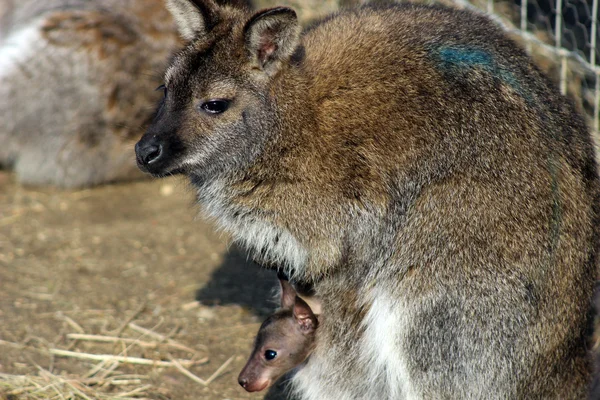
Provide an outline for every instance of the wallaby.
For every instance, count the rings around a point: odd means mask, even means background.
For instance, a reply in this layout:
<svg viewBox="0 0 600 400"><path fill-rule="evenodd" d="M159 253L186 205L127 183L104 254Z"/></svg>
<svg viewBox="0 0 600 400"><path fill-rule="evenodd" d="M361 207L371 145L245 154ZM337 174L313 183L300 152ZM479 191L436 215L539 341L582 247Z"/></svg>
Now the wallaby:
<svg viewBox="0 0 600 400"><path fill-rule="evenodd" d="M294 10L281 6L252 14L216 5L212 0L168 0L168 5L187 44L174 58L165 75L165 95L152 124L136 146L139 168L157 177L180 173L190 177L203 210L246 245L259 262L286 270L291 280L312 285L322 302L324 319L319 325L315 350L290 381L302 400L415 399L579 399L587 395L592 367L587 347L592 327L591 297L597 272L600 191L591 139L582 117L511 39L487 17L464 10L406 4L345 10L301 32Z"/></svg>
<svg viewBox="0 0 600 400"><path fill-rule="evenodd" d="M308 357L314 348L316 331L319 323L318 315L314 313L311 307L298 295L296 291L288 281L280 279L281 308L265 320L258 331L250 358L238 377L239 384L249 392L260 391L269 387L282 376L286 373L301 365ZM317 299L311 297L312 303L320 304Z"/></svg>
<svg viewBox="0 0 600 400"><path fill-rule="evenodd" d="M47 184L65 187L78 187L142 177L132 156L132 146L151 120L160 95L150 90L160 86L169 55L181 45L175 25L162 0L0 0L0 144L0 167L14 168L18 180L27 184ZM239 5L248 1L230 0Z"/></svg>
<svg viewBox="0 0 600 400"><path fill-rule="evenodd" d="M152 119L152 109L161 96L151 90L160 85L168 57L178 46L179 41L174 23L161 0L138 1L134 0L0 0L5 10L0 21L0 125L0 166L14 168L19 182L35 185L47 184L65 187L79 187L141 177L131 157L131 147L136 137Z"/></svg>

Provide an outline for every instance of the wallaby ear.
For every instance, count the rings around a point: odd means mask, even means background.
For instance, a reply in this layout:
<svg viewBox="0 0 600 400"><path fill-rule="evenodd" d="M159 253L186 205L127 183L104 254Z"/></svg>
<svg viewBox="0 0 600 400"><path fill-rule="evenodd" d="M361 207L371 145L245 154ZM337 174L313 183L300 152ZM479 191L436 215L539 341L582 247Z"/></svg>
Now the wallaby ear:
<svg viewBox="0 0 600 400"><path fill-rule="evenodd" d="M294 305L296 296L296 292L292 285L290 284L288 280L280 279L281 295L281 308L287 309L291 309Z"/></svg>
<svg viewBox="0 0 600 400"><path fill-rule="evenodd" d="M211 30L218 22L218 6L211 0L166 0L167 8L173 16L175 20L181 35L185 40L192 40L205 34Z"/></svg>
<svg viewBox="0 0 600 400"><path fill-rule="evenodd" d="M282 64L289 60L299 44L301 29L294 10L286 7L278 7L261 11L254 15L246 24L244 30L246 47L250 54L251 59L263 70L269 75L273 75L280 69Z"/></svg>
<svg viewBox="0 0 600 400"><path fill-rule="evenodd" d="M293 314L294 318L299 325L302 332L305 333L310 333L317 329L318 325L318 320L312 311L309 305L303 300L300 297L296 296L293 308Z"/></svg>

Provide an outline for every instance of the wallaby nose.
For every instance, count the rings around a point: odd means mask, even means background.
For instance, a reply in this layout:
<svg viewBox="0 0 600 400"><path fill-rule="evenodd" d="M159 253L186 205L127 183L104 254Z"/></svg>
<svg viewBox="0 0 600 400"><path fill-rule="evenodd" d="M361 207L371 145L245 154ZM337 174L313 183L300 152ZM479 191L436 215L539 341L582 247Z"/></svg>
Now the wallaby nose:
<svg viewBox="0 0 600 400"><path fill-rule="evenodd" d="M240 378L238 381L238 382L243 388L247 388L246 387L248 383L248 380L244 378Z"/></svg>
<svg viewBox="0 0 600 400"><path fill-rule="evenodd" d="M147 143L142 145L141 142L138 142L135 147L136 152L136 156L138 164L144 166L152 163L157 161L161 156L163 152L163 148L161 144Z"/></svg>

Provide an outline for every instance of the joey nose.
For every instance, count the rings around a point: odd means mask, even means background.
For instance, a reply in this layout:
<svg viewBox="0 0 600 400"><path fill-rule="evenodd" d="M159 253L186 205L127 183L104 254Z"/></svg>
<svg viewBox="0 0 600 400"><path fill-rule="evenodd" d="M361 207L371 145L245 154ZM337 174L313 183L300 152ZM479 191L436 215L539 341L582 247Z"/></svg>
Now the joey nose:
<svg viewBox="0 0 600 400"><path fill-rule="evenodd" d="M137 161L140 166L146 166L155 162L159 160L163 153L163 147L161 144L153 143L147 143L142 145L141 143L136 143L136 155Z"/></svg>
<svg viewBox="0 0 600 400"><path fill-rule="evenodd" d="M248 383L247 379L243 378L240 378L238 381L238 382L243 388L247 388L246 387Z"/></svg>

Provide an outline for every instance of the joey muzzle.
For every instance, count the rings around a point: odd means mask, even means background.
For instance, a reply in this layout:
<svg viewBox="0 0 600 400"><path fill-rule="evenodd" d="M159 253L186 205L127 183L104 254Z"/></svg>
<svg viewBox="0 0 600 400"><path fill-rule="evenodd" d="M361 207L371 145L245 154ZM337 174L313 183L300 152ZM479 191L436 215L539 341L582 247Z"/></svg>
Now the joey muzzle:
<svg viewBox="0 0 600 400"><path fill-rule="evenodd" d="M270 380L266 379L261 379L254 377L244 377L240 376L238 379L238 383L248 392L259 392L265 389L270 386Z"/></svg>
<svg viewBox="0 0 600 400"><path fill-rule="evenodd" d="M238 376L238 383L248 392L255 392L262 391L271 385L271 379L264 373L269 369L257 361L257 354L253 353L247 363Z"/></svg>

